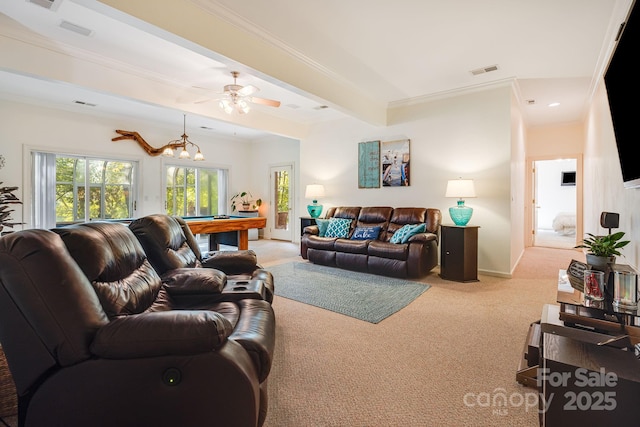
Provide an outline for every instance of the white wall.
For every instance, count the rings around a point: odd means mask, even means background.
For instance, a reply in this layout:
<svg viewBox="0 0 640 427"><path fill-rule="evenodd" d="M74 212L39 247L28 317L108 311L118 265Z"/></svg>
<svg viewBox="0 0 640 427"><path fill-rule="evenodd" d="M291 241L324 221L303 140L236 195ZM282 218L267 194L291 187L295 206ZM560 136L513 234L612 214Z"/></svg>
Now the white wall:
<svg viewBox="0 0 640 427"><path fill-rule="evenodd" d="M602 233L604 230L599 224L600 215L603 211L620 213L620 226L618 230L626 233L625 238L632 242L622 250L624 257L618 257L617 263L628 264L637 269L640 264L640 189L624 189L609 107L604 86L601 80L591 106L585 128L586 138L584 162L584 231L596 234Z"/></svg>
<svg viewBox="0 0 640 427"><path fill-rule="evenodd" d="M499 88L436 101L406 108L393 110L389 117L390 127L376 127L351 119L329 122L313 127L308 138L301 141L300 152L300 189L313 182L324 184L327 196L322 202L326 209L332 206L421 206L441 209L444 223L452 224L447 210L457 202L444 197L447 180L460 177L474 179L478 198L465 201L475 210L469 225L479 225L479 270L500 275L509 275L513 266L511 258L511 235L513 228L511 210L512 189L511 182L512 137L510 104L511 88L506 86ZM411 185L407 187L384 187L377 189L359 189L357 163L359 142L375 140L387 141L405 138L411 139ZM303 207L309 202L300 197L298 206Z"/></svg>

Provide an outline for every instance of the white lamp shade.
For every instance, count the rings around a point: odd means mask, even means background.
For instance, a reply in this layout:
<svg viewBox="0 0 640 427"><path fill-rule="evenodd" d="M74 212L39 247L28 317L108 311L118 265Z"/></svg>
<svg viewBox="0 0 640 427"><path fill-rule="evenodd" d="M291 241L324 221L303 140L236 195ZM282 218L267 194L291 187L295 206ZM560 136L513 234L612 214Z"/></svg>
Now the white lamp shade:
<svg viewBox="0 0 640 427"><path fill-rule="evenodd" d="M447 187L445 197L466 198L471 198L476 197L474 184L473 180L458 179L456 180L448 180Z"/></svg>
<svg viewBox="0 0 640 427"><path fill-rule="evenodd" d="M306 185L305 198L309 199L313 199L315 200L319 198L323 198L325 195L325 190L323 185L317 184Z"/></svg>

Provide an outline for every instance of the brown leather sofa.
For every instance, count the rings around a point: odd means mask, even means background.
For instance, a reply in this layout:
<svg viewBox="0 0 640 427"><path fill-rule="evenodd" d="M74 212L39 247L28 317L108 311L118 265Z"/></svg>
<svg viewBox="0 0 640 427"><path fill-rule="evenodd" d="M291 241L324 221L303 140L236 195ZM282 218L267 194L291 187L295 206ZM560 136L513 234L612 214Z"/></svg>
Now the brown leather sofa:
<svg viewBox="0 0 640 427"><path fill-rule="evenodd" d="M229 297L225 291L226 275L216 269L179 268L173 282L163 282L148 260L138 240L126 225L106 222L92 222L53 230L24 230L0 237L0 339L18 394L19 426L191 426L220 425L259 426L265 421L267 407L267 382L275 345L275 316L270 303L263 299Z"/></svg>
<svg viewBox="0 0 640 427"><path fill-rule="evenodd" d="M345 238L321 237L318 225L306 226L301 239L301 256L314 263L358 271L402 278L418 278L427 274L438 264L438 245L441 220L441 210L433 208L401 207L333 207L326 212L325 219L336 218L350 219L349 232ZM392 243L394 234L407 224L416 225L425 223L425 231L409 237L406 243ZM355 229L361 227L379 227L378 237L370 240L352 240Z"/></svg>

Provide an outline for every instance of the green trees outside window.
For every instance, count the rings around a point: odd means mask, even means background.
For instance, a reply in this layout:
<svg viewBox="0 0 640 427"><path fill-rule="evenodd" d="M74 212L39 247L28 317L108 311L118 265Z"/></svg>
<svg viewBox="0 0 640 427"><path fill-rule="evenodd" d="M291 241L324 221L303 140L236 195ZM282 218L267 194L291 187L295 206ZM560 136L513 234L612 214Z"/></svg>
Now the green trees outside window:
<svg viewBox="0 0 640 427"><path fill-rule="evenodd" d="M98 219L125 219L133 217L134 203L133 196L133 179L134 163L126 161L97 159L56 155L55 187L56 197L56 223L65 223L80 222Z"/></svg>
<svg viewBox="0 0 640 427"><path fill-rule="evenodd" d="M227 171L223 169L211 169L168 165L166 169L166 206L167 214L179 216L206 216L217 215L226 211L226 181Z"/></svg>

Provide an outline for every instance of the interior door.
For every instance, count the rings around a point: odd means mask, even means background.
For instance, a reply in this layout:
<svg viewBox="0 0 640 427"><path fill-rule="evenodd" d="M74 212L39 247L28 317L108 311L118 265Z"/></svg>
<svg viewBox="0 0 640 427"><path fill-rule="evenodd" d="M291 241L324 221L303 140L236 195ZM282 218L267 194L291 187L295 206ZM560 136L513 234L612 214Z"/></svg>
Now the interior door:
<svg viewBox="0 0 640 427"><path fill-rule="evenodd" d="M292 165L288 164L289 165L275 166L270 167L270 198L271 202L270 206L268 219L270 224L271 238L278 240L292 241L293 231L291 214L293 211L293 169Z"/></svg>
<svg viewBox="0 0 640 427"><path fill-rule="evenodd" d="M534 161L533 174L533 226L534 234L533 246L540 246L571 249L576 245L576 241L578 221L577 182L565 183L562 179L563 173L570 172L576 173L578 169L578 163L576 158L561 158L559 159L544 159Z"/></svg>

